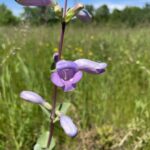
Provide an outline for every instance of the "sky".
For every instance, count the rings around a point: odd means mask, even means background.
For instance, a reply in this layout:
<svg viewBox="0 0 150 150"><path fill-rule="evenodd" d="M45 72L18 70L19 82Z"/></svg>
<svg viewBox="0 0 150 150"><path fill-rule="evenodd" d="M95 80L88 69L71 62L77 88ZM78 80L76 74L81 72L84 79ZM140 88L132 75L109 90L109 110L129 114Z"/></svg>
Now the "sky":
<svg viewBox="0 0 150 150"><path fill-rule="evenodd" d="M144 3L150 3L150 0L68 0L69 4L69 6L71 6L76 3L79 2L86 4L92 4L95 8L99 8L98 7L104 4L107 4L110 9L110 10L114 10L112 9L117 8L121 10L125 7L128 6L137 6L142 7L146 4ZM4 3L7 7L11 9L15 15L19 16L20 13L23 12L23 7L17 3L16 4L15 0L0 0L0 4ZM62 6L62 4L64 0L58 0L58 1Z"/></svg>

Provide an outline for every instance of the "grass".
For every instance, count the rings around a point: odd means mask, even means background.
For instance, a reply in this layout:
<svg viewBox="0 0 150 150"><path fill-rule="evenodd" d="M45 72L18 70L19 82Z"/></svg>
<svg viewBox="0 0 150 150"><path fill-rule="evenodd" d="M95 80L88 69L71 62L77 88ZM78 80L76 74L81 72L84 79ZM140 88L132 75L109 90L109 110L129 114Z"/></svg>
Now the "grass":
<svg viewBox="0 0 150 150"><path fill-rule="evenodd" d="M110 149L124 149L130 150L143 148L145 150L150 150L150 126L149 128L150 120L150 69L150 50L150 28L116 29L104 28L96 26L86 26L82 28L73 27L69 26L66 33L63 53L65 59L73 60L81 58L86 58L98 61L103 61L108 63L107 71L103 75L97 76L88 74L84 74L82 81L78 85L76 91L64 94L60 88L59 93L58 103L62 101L70 101L72 105L68 113L73 119L78 126L80 131L78 136L74 139L71 139L66 136L57 123L55 134L58 140L56 149L74 150L81 149L89 150ZM50 27L33 27L23 26L15 28L1 27L0 30L0 150L24 150L31 149L35 143L37 138L41 131L48 128L48 124L43 113L39 107L22 101L19 97L20 90L32 90L37 92L49 101L51 101L52 88L52 84L49 79L53 53L57 50L60 30L58 26Z"/></svg>

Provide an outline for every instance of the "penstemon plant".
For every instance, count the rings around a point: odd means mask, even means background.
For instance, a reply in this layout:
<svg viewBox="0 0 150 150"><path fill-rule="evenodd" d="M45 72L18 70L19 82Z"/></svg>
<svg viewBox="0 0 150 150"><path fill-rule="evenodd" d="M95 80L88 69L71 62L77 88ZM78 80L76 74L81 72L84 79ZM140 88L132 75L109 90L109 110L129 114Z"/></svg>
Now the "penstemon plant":
<svg viewBox="0 0 150 150"><path fill-rule="evenodd" d="M54 0L15 0L20 4L26 6L48 6L52 8L60 20L61 24L61 31L59 45L58 52L53 55L53 62L50 79L52 82L54 86L52 98L52 105L45 100L41 96L34 92L30 91L23 91L20 93L20 97L24 100L37 104L41 107L44 112L48 115L50 122L50 126L49 131L42 134L37 141L37 143L34 147L34 150L44 150L42 149L50 150L54 148L55 146L55 141L53 137L54 130L54 126L57 121L60 121L60 125L63 129L66 134L70 137L74 137L77 135L78 131L77 127L69 116L65 115L67 110L68 109L70 105L69 104L64 102L64 103L59 106L56 106L57 97L58 93L58 87L63 88L61 89L65 92L69 92L75 90L77 82L81 80L83 73L84 72L92 74L98 74L98 75L104 72L107 66L107 64L105 63L95 62L84 58L73 61L67 60L62 60L61 58L62 54L64 37L66 28L69 22L74 18L79 19L84 22L90 22L92 18L88 11L84 9L84 5L80 3L77 4L73 7L68 9L67 6L67 0L64 0L64 8L60 8L62 7Z"/></svg>

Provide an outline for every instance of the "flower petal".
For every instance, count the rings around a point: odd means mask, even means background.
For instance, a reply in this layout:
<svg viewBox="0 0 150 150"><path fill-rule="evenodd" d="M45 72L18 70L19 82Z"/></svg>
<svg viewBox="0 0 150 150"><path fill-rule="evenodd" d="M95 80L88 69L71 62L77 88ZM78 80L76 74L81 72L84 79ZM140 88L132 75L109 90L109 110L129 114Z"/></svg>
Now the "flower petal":
<svg viewBox="0 0 150 150"><path fill-rule="evenodd" d="M62 81L64 85L63 88L64 92L73 91L76 87L76 83L80 81L82 77L82 75L83 75L81 71L78 71L74 76L74 77L67 81L66 81L62 79L60 80Z"/></svg>
<svg viewBox="0 0 150 150"><path fill-rule="evenodd" d="M41 96L34 92L30 91L23 91L20 93L20 97L25 100L33 103L42 104L42 106L45 102L43 98Z"/></svg>
<svg viewBox="0 0 150 150"><path fill-rule="evenodd" d="M71 118L65 115L61 115L60 118L60 124L66 134L71 137L75 137L77 135L78 131L77 127L76 127Z"/></svg>
<svg viewBox="0 0 150 150"><path fill-rule="evenodd" d="M100 63L96 62L86 59L80 59L78 60L77 60L74 62L78 65L78 69L89 73L96 74L100 74L104 72L106 67L107 67L107 64L105 63Z"/></svg>
<svg viewBox="0 0 150 150"><path fill-rule="evenodd" d="M92 20L92 16L91 15L87 10L84 9L80 11L76 16L78 18L82 21L85 22L90 22Z"/></svg>
<svg viewBox="0 0 150 150"><path fill-rule="evenodd" d="M51 74L51 80L55 85L59 87L63 87L64 85L57 72L55 72Z"/></svg>
<svg viewBox="0 0 150 150"><path fill-rule="evenodd" d="M82 77L83 73L80 71L78 71L74 76L71 80L70 78L71 83L74 84L80 81Z"/></svg>
<svg viewBox="0 0 150 150"><path fill-rule="evenodd" d="M70 68L75 70L76 72L78 67L76 63L69 61L63 60L59 60L61 61L57 62L56 67L57 70L61 70L66 68Z"/></svg>
<svg viewBox="0 0 150 150"><path fill-rule="evenodd" d="M76 85L77 84L73 84L70 80L66 81L62 79L62 81L64 85L62 88L63 88L64 92L74 91L73 90L75 89Z"/></svg>
<svg viewBox="0 0 150 150"><path fill-rule="evenodd" d="M52 4L52 0L14 0L20 4L27 6L44 6L51 5Z"/></svg>

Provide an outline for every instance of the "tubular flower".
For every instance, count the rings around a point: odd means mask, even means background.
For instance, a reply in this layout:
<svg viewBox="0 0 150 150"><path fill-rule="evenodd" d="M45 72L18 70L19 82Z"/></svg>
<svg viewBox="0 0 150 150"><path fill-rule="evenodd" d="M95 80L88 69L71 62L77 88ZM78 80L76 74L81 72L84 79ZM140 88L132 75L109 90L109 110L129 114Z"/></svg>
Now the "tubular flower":
<svg viewBox="0 0 150 150"><path fill-rule="evenodd" d="M106 63L96 62L86 59L79 59L74 62L78 65L78 68L79 70L94 74L100 74L104 72L105 72L105 67L106 69L107 65Z"/></svg>
<svg viewBox="0 0 150 150"><path fill-rule="evenodd" d="M52 5L53 4L53 0L14 0L17 2L22 5L27 6L43 6Z"/></svg>
<svg viewBox="0 0 150 150"><path fill-rule="evenodd" d="M80 10L78 14L76 16L77 18L84 22L90 22L92 20L92 16L91 15L87 10L83 9L84 10Z"/></svg>
<svg viewBox="0 0 150 150"><path fill-rule="evenodd" d="M76 83L79 82L82 77L82 72L78 70L78 67L76 63L69 61L62 60L58 62L57 61L56 68L56 72L52 73L51 78L52 81L56 86L61 87L62 87L65 92L70 91L71 91L76 87Z"/></svg>
<svg viewBox="0 0 150 150"><path fill-rule="evenodd" d="M20 93L20 97L25 100L29 102L30 102L43 105L46 103L45 101L41 96L34 92L30 91L23 91Z"/></svg>
<svg viewBox="0 0 150 150"><path fill-rule="evenodd" d="M100 74L104 72L107 65L106 63L100 63L96 62L86 59L79 59L73 62L71 61L62 60L57 62L56 65L56 71L51 75L51 79L54 84L59 87L62 87L65 92L74 90L76 86L76 83L80 81L82 77L82 72L80 71L83 71L94 74Z"/></svg>
<svg viewBox="0 0 150 150"><path fill-rule="evenodd" d="M78 131L77 127L76 127L71 118L65 115L61 115L60 118L60 124L66 134L71 137L75 137L77 135Z"/></svg>

